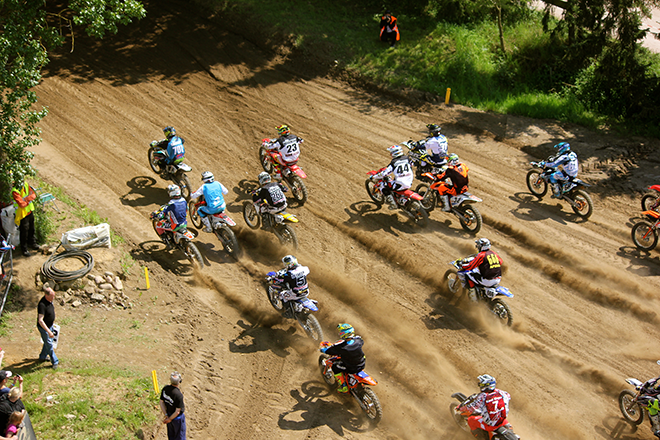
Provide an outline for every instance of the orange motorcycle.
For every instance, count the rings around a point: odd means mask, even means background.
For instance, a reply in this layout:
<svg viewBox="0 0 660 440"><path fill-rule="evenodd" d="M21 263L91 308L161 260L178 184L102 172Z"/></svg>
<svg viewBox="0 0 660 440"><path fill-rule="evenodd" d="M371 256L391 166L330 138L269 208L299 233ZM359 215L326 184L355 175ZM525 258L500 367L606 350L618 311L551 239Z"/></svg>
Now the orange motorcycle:
<svg viewBox="0 0 660 440"><path fill-rule="evenodd" d="M660 227L660 212L653 210L647 210L642 213L646 218L634 224L632 228L631 234L633 242L638 249L649 251L653 250L656 246L658 242L658 227Z"/></svg>

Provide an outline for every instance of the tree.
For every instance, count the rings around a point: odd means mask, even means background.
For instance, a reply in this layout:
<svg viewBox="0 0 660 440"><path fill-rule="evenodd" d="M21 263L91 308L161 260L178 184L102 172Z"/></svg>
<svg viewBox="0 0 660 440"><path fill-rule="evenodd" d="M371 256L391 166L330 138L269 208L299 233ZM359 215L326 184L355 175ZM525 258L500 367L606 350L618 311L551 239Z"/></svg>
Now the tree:
<svg viewBox="0 0 660 440"><path fill-rule="evenodd" d="M1 0L0 5L0 83L1 87L0 102L0 199L7 202L10 198L10 189L15 179L20 180L35 173L30 164L33 154L28 149L40 142L40 130L36 125L47 113L47 108L37 108L37 94L31 89L40 82L42 68L48 63L48 50L63 44L67 35L73 40L75 26L83 27L88 35L102 39L106 33L117 33L119 24L127 24L136 19L144 18L146 11L138 0L70 0L63 9L55 9L45 0Z"/></svg>

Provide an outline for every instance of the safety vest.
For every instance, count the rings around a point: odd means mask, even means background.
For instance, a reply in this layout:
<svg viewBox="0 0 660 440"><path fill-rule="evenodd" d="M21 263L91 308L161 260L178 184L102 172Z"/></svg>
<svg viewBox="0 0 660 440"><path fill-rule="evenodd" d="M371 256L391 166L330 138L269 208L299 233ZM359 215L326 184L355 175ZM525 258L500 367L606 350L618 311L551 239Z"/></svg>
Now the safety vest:
<svg viewBox="0 0 660 440"><path fill-rule="evenodd" d="M14 200L14 206L16 209L15 220L15 224L19 225L21 220L29 215L34 209L34 204L32 201L28 202L28 205L24 207L20 207ZM28 183L24 181L24 184L21 190L14 188L11 191L16 192L24 199L29 195L30 189Z"/></svg>

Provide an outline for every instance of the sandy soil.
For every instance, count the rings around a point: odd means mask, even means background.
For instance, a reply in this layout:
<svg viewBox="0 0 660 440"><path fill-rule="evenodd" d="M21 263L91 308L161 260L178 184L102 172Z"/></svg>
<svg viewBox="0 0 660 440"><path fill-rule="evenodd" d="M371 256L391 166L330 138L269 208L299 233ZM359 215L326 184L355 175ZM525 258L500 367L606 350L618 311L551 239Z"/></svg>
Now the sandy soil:
<svg viewBox="0 0 660 440"><path fill-rule="evenodd" d="M657 252L641 253L634 249L629 235L631 219L639 214L639 196L647 184L658 183L657 141L619 138L553 122L482 113L460 106L446 106L361 91L329 77L324 66L307 67L284 49L274 50L248 30L228 30L238 24L202 15L173 1L147 2L149 17L101 44L77 37L75 51L56 56L37 90L41 103L50 109L34 162L41 176L99 212L130 242L135 258L153 272L151 295L158 295L149 309L132 311L147 322L167 322L172 325L142 326L146 338L158 336L162 342L148 350L130 349L119 360L108 347L98 346L87 355L145 368L183 371L190 439L433 439L467 439L448 416L451 392L475 392L475 376L490 372L512 396L510 422L524 439L652 439L647 423L634 433L624 425L615 400L627 376L645 379L659 374L658 297L660 266ZM300 164L308 175L309 203L290 209L298 216L299 260L311 268L312 297L321 303L320 322L329 336L338 322L351 322L366 341L367 371L380 382L376 389L386 415L375 430L367 429L352 401L327 392L317 371L317 349L291 321L282 321L268 303L260 283L265 272L279 267L283 252L268 233L248 231L240 215L245 185L259 174L258 145L284 122L305 140ZM440 123L451 147L469 165L472 192L485 200L479 205L485 224L480 236L489 237L507 265L503 284L512 290L513 329L502 329L444 292L441 281L450 260L473 252L473 240L451 216L434 210L428 230L413 227L401 214L373 207L364 189L365 173L388 163L386 147L403 140L422 138L426 122ZM210 266L195 276L183 255L156 247L148 213L167 200L166 183L152 173L146 159L147 146L171 123L185 139L195 187L202 171L211 170L229 190L228 211L235 221L244 256L238 263L223 255L212 235L201 233L197 241ZM531 197L524 184L529 161L547 156L557 141L570 141L583 163L582 177L591 182L596 213L586 223L574 215L566 203Z"/></svg>

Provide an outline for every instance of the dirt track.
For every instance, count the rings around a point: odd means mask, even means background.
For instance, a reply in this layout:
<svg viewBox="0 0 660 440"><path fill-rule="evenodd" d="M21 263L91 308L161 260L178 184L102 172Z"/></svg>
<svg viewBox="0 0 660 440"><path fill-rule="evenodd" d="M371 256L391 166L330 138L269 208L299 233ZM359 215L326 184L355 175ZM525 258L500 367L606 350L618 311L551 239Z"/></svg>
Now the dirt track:
<svg viewBox="0 0 660 440"><path fill-rule="evenodd" d="M657 163L641 160L655 143L641 140L624 141L546 122L486 114L458 106L415 105L367 94L325 77L295 75L296 65L287 58L259 48L241 36L192 13L172 16L165 7L149 8L149 17L101 45L77 38L75 52L55 58L37 92L51 113L42 123L44 141L36 150L35 164L42 176L100 213L135 246L136 254L155 269L155 285L160 285L177 326L168 329L175 343L158 360L134 358L130 362L178 367L187 377L185 387L190 439L333 438L467 439L447 416L451 392L475 392L475 376L488 372L513 396L510 421L523 439L606 439L623 426L615 398L629 376L645 379L658 374L659 345L657 308L660 267L657 251L642 255L631 246L629 219L639 213L638 199L630 199L631 190L659 181ZM256 158L261 138L273 136L275 125L286 123L305 140L300 164L308 174L309 203L290 209L300 217L298 259L311 268L312 297L323 306L319 318L328 336L338 322L351 322L366 341L367 369L380 383L375 389L384 406L385 418L377 429L368 432L352 415L359 412L348 400L326 393L316 367L317 351L290 322L281 322L266 300L259 282L267 271L279 267L282 254L268 234L247 230L239 212L246 182L254 180L261 169ZM435 210L429 230L419 231L400 214L373 208L363 187L366 172L388 163L386 147L410 138L419 139L427 122L439 122L453 150L470 166L471 191L485 200L479 206L486 224L480 236L489 237L508 267L503 282L517 296L509 301L515 319L513 330L500 330L444 294L440 281L449 261L472 252L474 238L462 231L456 219ZM182 255L151 248L154 236L147 214L167 199L166 183L152 173L146 159L147 146L170 123L185 140L193 187L200 183L199 173L208 169L230 190L228 210L239 226L239 241L246 253L239 263L224 257L212 235L202 233L197 241L210 266L193 278ZM569 140L585 165L582 177L601 184L592 189L596 212L587 223L579 220L565 203L546 198L539 202L526 191L524 177L530 160L545 157L558 140ZM646 422L637 432L621 434L620 439L651 439ZM612 177L619 167L625 178Z"/></svg>

